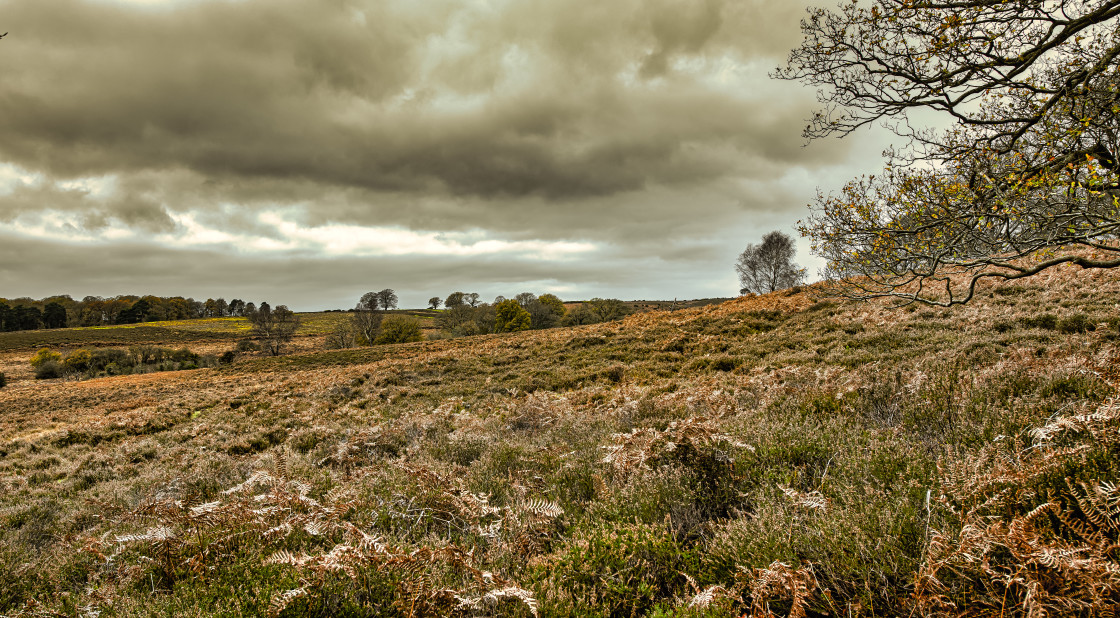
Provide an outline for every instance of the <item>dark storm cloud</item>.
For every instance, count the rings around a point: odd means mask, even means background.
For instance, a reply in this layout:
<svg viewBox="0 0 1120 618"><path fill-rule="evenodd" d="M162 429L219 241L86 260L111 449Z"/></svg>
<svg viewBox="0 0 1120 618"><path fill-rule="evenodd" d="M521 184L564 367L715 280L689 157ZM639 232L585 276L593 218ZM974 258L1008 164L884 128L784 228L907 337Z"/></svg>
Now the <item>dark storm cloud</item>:
<svg viewBox="0 0 1120 618"><path fill-rule="evenodd" d="M176 225L160 201L142 192L126 191L104 198L93 197L89 190L81 188L60 188L54 185L40 182L35 184L18 186L10 194L0 195L0 221L11 223L23 215L40 213L46 211L74 214L82 230L97 231L116 224L146 232L157 233L173 231Z"/></svg>
<svg viewBox="0 0 1120 618"><path fill-rule="evenodd" d="M849 145L826 142L804 149L799 131L813 104L811 93L764 78L798 40L799 5L765 0L617 0L595 3L560 0L188 0L137 4L122 0L0 0L0 28L12 32L0 45L0 162L36 179L5 185L0 168L0 221L14 226L0 253L21 242L50 255L6 272L5 286L82 282L86 293L183 293L197 285L281 287L312 299L318 286L339 290L374 271L393 275L383 286L411 282L419 294L443 293L475 282L532 282L622 296L627 289L653 296L651 281L700 291L697 268L723 267L744 242L743 227L789 225L812 191L801 179L819 177L844 164ZM271 215L304 226L355 225L474 235L480 240L589 242L597 251L550 263L518 253L332 259L304 245L281 254L253 250L245 238L292 244ZM200 245L155 246L169 235L188 236L190 225L230 234L239 240L200 241ZM66 257L78 250L57 239L67 237L96 243L99 261L72 265ZM127 237L131 244L96 242Z"/></svg>
<svg viewBox="0 0 1120 618"><path fill-rule="evenodd" d="M282 0L187 3L160 12L81 0L6 2L5 21L15 31L0 60L6 78L0 86L0 156L27 168L68 176L183 167L208 176L243 178L304 178L316 183L390 191L430 192L489 197L540 195L553 199L611 194L657 184L698 182L735 173L765 172L765 162L791 163L799 138L790 131L776 137L774 126L796 126L809 110L802 100L768 113L769 102L718 90L669 65L672 60L780 52L789 42L741 10L750 2L613 2L587 11L568 2L520 2L488 10L470 2L313 2ZM624 73L633 65L635 83L624 83Z"/></svg>

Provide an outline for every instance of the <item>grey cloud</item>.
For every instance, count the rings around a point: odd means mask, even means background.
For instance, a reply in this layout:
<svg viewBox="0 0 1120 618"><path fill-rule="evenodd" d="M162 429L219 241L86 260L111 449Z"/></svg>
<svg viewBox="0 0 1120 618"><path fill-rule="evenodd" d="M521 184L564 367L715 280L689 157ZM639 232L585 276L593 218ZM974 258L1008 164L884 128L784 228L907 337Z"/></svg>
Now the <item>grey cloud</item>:
<svg viewBox="0 0 1120 618"><path fill-rule="evenodd" d="M642 64L641 73L644 77L655 77L665 74L668 69L668 60L674 54L680 51L695 53L704 47L721 26L721 12L725 3L720 0L705 0L701 2L689 2L661 0L652 3L662 9L654 14L651 21L652 32L657 42L657 48L646 57Z"/></svg>
<svg viewBox="0 0 1120 618"><path fill-rule="evenodd" d="M808 98L781 107L781 118L766 117L767 103L713 90L681 74L661 88L623 83L618 76L630 64L666 63L671 56L702 56L708 52L739 53L731 40L713 41L720 28L742 28L747 49L766 31L757 24L724 24L725 2L618 2L598 11L598 28L587 28L570 1L527 2L496 16L451 3L358 2L310 3L288 0L192 3L169 11L140 11L77 0L42 0L35 3L7 2L6 17L18 34L0 59L7 78L0 86L0 154L12 162L64 176L184 167L208 175L242 178L302 178L325 185L498 198L536 194L552 199L614 194L654 185L697 182L738 172L738 159L790 153L774 145L799 143L794 131L777 138L767 127L798 125L809 109ZM483 100L459 111L424 98L424 91L446 89ZM525 53L527 65L516 69L524 83L494 90L510 70L501 64L517 49ZM467 53L448 53L456 27L470 34ZM411 104L395 100L409 93L420 93Z"/></svg>
<svg viewBox="0 0 1120 618"><path fill-rule="evenodd" d="M82 231L98 231L115 223L150 233L170 232L176 228L176 224L162 204L146 195L126 191L107 199L94 197L85 189L63 189L50 182L41 182L29 186L25 185L16 188L9 194L0 196L0 219L9 223L28 216L34 217L48 211L75 215Z"/></svg>
<svg viewBox="0 0 1120 618"><path fill-rule="evenodd" d="M257 216L275 209L307 226L349 224L477 234L495 239L589 241L605 247L594 259L550 264L516 255L455 259L410 256L362 261L287 253L280 264L236 247L191 251L132 245L100 245L97 264L68 264L66 244L36 246L52 255L42 261L15 260L24 274L0 280L5 285L43 285L84 280L90 287L72 294L138 292L232 295L222 287L291 290L294 297L316 299L319 284L346 298L346 285L412 285L422 298L467 286L490 295L514 290L483 285L541 282L595 294L656 296L655 288L705 295L725 284L723 270L745 242L744 230L789 226L813 192L803 181L846 168L852 145L828 142L804 150L799 132L814 103L811 94L785 83L754 83L796 43L800 5L766 0L532 0L477 2L454 0L202 0L144 9L93 0L0 0L5 38L0 47L0 160L44 176L45 181L0 195L0 222L57 210L90 231L123 225L147 235L173 231L180 215L233 234L282 240L282 232ZM107 197L58 188L56 181L99 175L111 176L116 190ZM726 63L741 63L722 83L697 74L694 67ZM365 283L373 271L390 281ZM6 238L0 253L19 243Z"/></svg>

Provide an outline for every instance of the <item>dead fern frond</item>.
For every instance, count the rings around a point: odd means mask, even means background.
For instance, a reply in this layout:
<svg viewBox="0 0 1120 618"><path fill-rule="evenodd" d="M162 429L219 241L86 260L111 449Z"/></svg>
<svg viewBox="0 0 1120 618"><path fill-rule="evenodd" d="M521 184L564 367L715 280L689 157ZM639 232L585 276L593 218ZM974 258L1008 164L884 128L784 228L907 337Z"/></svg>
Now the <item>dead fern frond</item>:
<svg viewBox="0 0 1120 618"><path fill-rule="evenodd" d="M741 570L741 575L749 586L749 593L751 600L751 618L770 618L775 616L770 606L773 600L790 601L788 618L805 618L808 600L818 585L811 563L795 569L791 565L775 560L767 568L750 571Z"/></svg>
<svg viewBox="0 0 1120 618"><path fill-rule="evenodd" d="M791 488L787 487L782 489L783 493L793 501L795 505L809 510L822 512L826 510L828 506L828 500L820 491L816 490L808 492L804 492Z"/></svg>
<svg viewBox="0 0 1120 618"><path fill-rule="evenodd" d="M725 598L730 595L725 587L718 585L713 585L696 594L689 602L687 606L691 608L698 608L703 609L708 607L719 598Z"/></svg>
<svg viewBox="0 0 1120 618"><path fill-rule="evenodd" d="M1066 477L1064 486L1054 487L1049 474L1079 464L1089 452L1113 453L1120 417L1115 401L1109 401L1092 413L1057 417L1029 433L1035 442L1027 448L1019 440L1001 448L992 444L977 455L943 467L941 503L959 519L957 535L931 530L925 560L919 570L913 596L917 610L926 615L957 615L963 606L970 612L1028 616L1065 615L1114 615L1120 599L1120 493L1113 479L1077 483Z"/></svg>
<svg viewBox="0 0 1120 618"><path fill-rule="evenodd" d="M496 605L504 599L513 599L519 601L525 605L534 617L538 616L538 610L539 606L538 602L531 592L522 588L514 586L490 590L481 597L482 602L485 604L491 603Z"/></svg>
<svg viewBox="0 0 1120 618"><path fill-rule="evenodd" d="M309 594L305 586L280 593L274 596L269 603L268 614L269 618L277 618L292 602Z"/></svg>
<svg viewBox="0 0 1120 618"><path fill-rule="evenodd" d="M695 453L705 453L729 466L735 463L729 452L731 447L753 450L750 446L719 430L714 421L706 417L694 417L681 421L674 421L663 431L651 428L636 429L624 434L612 435L613 444L601 447L606 453L601 461L611 466L617 476L624 479L640 471L649 470L654 466L675 460L690 460Z"/></svg>

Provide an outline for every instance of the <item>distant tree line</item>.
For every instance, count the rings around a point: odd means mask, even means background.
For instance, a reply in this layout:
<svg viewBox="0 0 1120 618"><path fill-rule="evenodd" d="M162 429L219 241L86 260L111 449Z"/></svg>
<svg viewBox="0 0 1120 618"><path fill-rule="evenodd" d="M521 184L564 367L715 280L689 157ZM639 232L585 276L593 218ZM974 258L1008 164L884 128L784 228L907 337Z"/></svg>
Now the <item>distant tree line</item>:
<svg viewBox="0 0 1120 618"><path fill-rule="evenodd" d="M443 302L444 310L439 319L440 328L449 336L464 336L589 324L620 319L629 313L628 305L617 299L594 298L569 310L557 295L547 293L539 296L529 292L523 292L510 299L499 296L491 303L481 302L478 293L453 292ZM429 307L434 309L439 307L439 297L433 297L429 302Z"/></svg>
<svg viewBox="0 0 1120 618"><path fill-rule="evenodd" d="M444 337L456 337L598 323L622 318L631 311L621 300L596 298L579 304L569 310L561 299L553 294L536 295L527 291L508 299L500 295L491 303L483 302L479 294L456 291L443 298L435 296L428 300L428 309L435 310L444 307L436 321ZM423 337L420 321L408 316L387 314L397 307L398 297L393 289L385 289L378 292L368 292L360 298L349 321L339 322L327 339L327 348L337 348L421 341Z"/></svg>
<svg viewBox="0 0 1120 618"><path fill-rule="evenodd" d="M197 300L191 298L123 295L110 298L87 296L78 301L67 295L59 295L37 300L29 298L7 299L0 298L0 331L10 331L46 329L70 327L130 324L154 321L246 316L257 310L254 303L236 299L227 302L224 298Z"/></svg>

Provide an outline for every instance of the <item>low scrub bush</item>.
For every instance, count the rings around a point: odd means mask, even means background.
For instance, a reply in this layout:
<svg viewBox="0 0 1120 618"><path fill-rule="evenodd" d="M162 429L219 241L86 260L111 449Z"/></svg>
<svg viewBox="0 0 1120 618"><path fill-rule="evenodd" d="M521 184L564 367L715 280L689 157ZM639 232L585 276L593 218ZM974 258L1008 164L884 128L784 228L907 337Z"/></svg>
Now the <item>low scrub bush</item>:
<svg viewBox="0 0 1120 618"><path fill-rule="evenodd" d="M64 366L58 360L47 360L35 367L34 374L36 379L53 379L62 377L65 372Z"/></svg>
<svg viewBox="0 0 1120 618"><path fill-rule="evenodd" d="M62 362L62 356L59 352L46 348L40 348L29 361L30 364L33 369L37 369L47 362Z"/></svg>
<svg viewBox="0 0 1120 618"><path fill-rule="evenodd" d="M79 349L73 351L67 355L63 363L67 370L74 373L79 373L89 370L92 360L92 355L90 351L86 349Z"/></svg>
<svg viewBox="0 0 1120 618"><path fill-rule="evenodd" d="M423 340L420 323L415 319L403 316L391 315L383 320L380 331L374 342L377 345L416 342Z"/></svg>
<svg viewBox="0 0 1120 618"><path fill-rule="evenodd" d="M1038 328L1046 330L1054 330L1058 328L1059 319L1054 314L1043 314L1043 315L1031 317L1024 317L1019 320L1022 325L1027 328Z"/></svg>
<svg viewBox="0 0 1120 618"><path fill-rule="evenodd" d="M94 377L120 375L158 371L168 371L218 366L218 359L212 355L201 356L184 347L177 350L148 345L130 347L128 351L114 348L102 349L82 349L74 350L64 358L60 353L45 349L41 350L30 360L37 379L57 378L67 374L85 377Z"/></svg>
<svg viewBox="0 0 1120 618"><path fill-rule="evenodd" d="M1096 326L1085 314L1074 314L1059 321L1056 327L1057 331L1068 334L1081 333L1095 330Z"/></svg>

